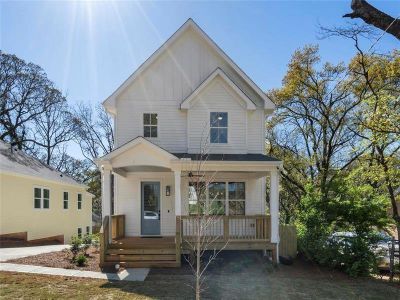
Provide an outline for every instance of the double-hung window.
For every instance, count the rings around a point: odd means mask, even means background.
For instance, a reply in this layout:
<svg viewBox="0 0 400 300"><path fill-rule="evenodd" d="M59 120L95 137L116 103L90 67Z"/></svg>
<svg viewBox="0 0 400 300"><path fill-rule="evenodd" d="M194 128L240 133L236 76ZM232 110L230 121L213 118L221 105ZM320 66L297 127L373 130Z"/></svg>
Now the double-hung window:
<svg viewBox="0 0 400 300"><path fill-rule="evenodd" d="M228 141L228 113L226 112L210 112L210 143L227 143Z"/></svg>
<svg viewBox="0 0 400 300"><path fill-rule="evenodd" d="M195 215L200 214L200 215L205 213L206 203L207 194L205 182L193 182L189 183L189 215Z"/></svg>
<svg viewBox="0 0 400 300"><path fill-rule="evenodd" d="M82 194L78 194L77 202L78 210L81 210L82 208Z"/></svg>
<svg viewBox="0 0 400 300"><path fill-rule="evenodd" d="M158 136L158 114L156 113L144 113L143 116L143 124L144 128L143 135L144 137L157 138Z"/></svg>
<svg viewBox="0 0 400 300"><path fill-rule="evenodd" d="M63 207L64 209L68 209L69 204L68 200L69 202L69 193L67 192L63 192Z"/></svg>
<svg viewBox="0 0 400 300"><path fill-rule="evenodd" d="M226 183L224 182L211 182L210 184L209 182L208 193L208 197L209 213L212 215L225 215L226 192Z"/></svg>
<svg viewBox="0 0 400 300"><path fill-rule="evenodd" d="M35 187L34 190L34 208L39 209L43 208L44 209L49 209L50 194L50 190L46 188Z"/></svg>
<svg viewBox="0 0 400 300"><path fill-rule="evenodd" d="M229 182L228 185L229 215L245 215L245 183L243 182Z"/></svg>
<svg viewBox="0 0 400 300"><path fill-rule="evenodd" d="M208 215L245 215L245 201L246 197L245 186L245 182L235 182L221 181L219 182L210 182L207 187L206 182L199 182L189 183L189 215L205 214Z"/></svg>

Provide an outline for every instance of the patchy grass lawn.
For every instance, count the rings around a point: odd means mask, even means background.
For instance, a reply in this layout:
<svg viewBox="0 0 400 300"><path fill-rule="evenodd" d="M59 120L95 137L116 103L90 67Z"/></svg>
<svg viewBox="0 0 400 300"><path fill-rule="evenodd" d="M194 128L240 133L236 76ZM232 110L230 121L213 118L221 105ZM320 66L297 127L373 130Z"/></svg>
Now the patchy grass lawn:
<svg viewBox="0 0 400 300"><path fill-rule="evenodd" d="M240 254L231 252L217 260L209 270L207 280L207 288L203 296L208 299L373 299L400 299L400 287L398 283L392 284L379 280L369 278L353 279L339 272L325 270L297 259L294 265L275 268L258 255ZM9 299L21 298L30 299L64 299L68 298L91 299L193 299L193 293L190 286L193 279L188 266L177 269L152 269L145 282L110 282L99 280L72 278L52 276L23 274L0 272L0 298Z"/></svg>

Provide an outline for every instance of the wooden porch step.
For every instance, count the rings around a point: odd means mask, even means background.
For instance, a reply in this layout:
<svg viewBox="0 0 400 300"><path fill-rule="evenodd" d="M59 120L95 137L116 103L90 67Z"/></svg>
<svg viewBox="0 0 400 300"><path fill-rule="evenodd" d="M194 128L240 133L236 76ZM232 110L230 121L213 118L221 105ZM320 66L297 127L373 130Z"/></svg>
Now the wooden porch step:
<svg viewBox="0 0 400 300"><path fill-rule="evenodd" d="M127 255L131 255L156 254L174 254L175 256L176 250L175 246L174 248L153 248L143 249L124 248L126 249L112 248L107 250L107 254Z"/></svg>
<svg viewBox="0 0 400 300"><path fill-rule="evenodd" d="M122 267L127 268L172 268L179 267L179 262L178 264L175 260L173 261L133 261L135 262L129 261L121 261L117 263ZM105 262L103 267L113 266L118 262Z"/></svg>
<svg viewBox="0 0 400 300"><path fill-rule="evenodd" d="M129 261L131 262L136 261L175 261L176 259L176 255L174 254L172 255L106 255L105 260L106 261L114 262Z"/></svg>
<svg viewBox="0 0 400 300"><path fill-rule="evenodd" d="M131 249L139 250L143 250L162 249L175 249L177 245L173 244L161 245L148 245L128 244L110 244L108 247L108 249L116 249L133 250Z"/></svg>

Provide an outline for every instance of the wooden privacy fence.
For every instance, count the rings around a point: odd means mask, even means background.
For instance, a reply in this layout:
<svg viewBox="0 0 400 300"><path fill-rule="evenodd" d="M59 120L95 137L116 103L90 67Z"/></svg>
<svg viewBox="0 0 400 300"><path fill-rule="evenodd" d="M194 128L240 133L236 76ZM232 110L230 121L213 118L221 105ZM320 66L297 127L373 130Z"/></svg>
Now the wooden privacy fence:
<svg viewBox="0 0 400 300"><path fill-rule="evenodd" d="M279 251L279 255L283 256L287 256L296 257L297 253L297 240L296 227L293 225L282 225L281 223L280 228L280 238Z"/></svg>

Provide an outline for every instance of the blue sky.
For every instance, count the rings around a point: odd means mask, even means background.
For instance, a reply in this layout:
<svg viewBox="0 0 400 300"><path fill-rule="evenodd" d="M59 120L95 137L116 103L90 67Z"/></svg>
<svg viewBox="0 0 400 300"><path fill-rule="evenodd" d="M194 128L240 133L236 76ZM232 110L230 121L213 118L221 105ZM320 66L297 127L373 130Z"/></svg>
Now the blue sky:
<svg viewBox="0 0 400 300"><path fill-rule="evenodd" d="M94 103L102 101L108 96L152 53L190 17L264 90L280 86L289 60L293 51L307 44L318 43L320 47L322 58L332 62L347 61L354 53L351 43L337 39L317 40L318 24L326 26L345 24L346 20L340 16L350 11L350 0L333 2L327 1L204 2L140 2L52 1L4 1L0 3L1 15L1 32L0 48L5 52L15 54L21 58L39 65L45 70L51 80L66 94L71 102L88 101ZM370 1L370 3L395 17L400 15L400 7L398 0L388 1ZM384 51L399 47L399 43L393 36L385 35L376 46Z"/></svg>

